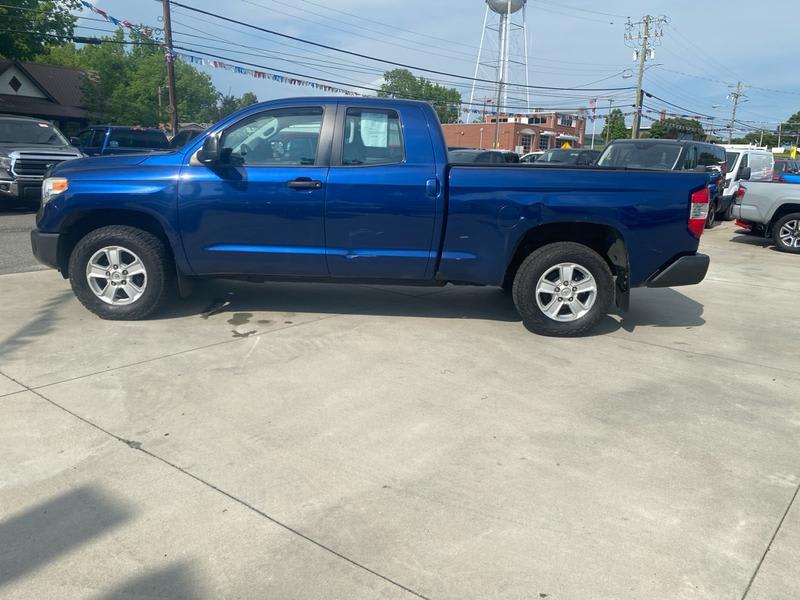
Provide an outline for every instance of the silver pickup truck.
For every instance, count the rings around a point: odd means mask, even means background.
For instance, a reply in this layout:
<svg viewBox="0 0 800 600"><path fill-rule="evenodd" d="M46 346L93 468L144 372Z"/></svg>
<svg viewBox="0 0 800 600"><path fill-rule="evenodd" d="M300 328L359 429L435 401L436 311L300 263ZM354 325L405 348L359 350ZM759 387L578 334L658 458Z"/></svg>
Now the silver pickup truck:
<svg viewBox="0 0 800 600"><path fill-rule="evenodd" d="M756 234L772 239L779 250L792 253L800 254L800 185L768 182L744 182L738 191L733 210L733 215L738 225L747 229Z"/></svg>

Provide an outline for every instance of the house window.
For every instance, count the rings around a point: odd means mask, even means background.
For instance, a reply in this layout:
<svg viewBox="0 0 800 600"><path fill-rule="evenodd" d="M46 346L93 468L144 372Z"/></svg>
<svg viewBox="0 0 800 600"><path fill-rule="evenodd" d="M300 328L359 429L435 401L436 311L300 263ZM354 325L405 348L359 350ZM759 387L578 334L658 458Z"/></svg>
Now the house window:
<svg viewBox="0 0 800 600"><path fill-rule="evenodd" d="M538 148L541 150L549 150L550 138L549 136L543 136L543 135L539 137Z"/></svg>
<svg viewBox="0 0 800 600"><path fill-rule="evenodd" d="M560 115L559 125L569 127L573 127L575 126L573 122L572 116L568 115Z"/></svg>
<svg viewBox="0 0 800 600"><path fill-rule="evenodd" d="M521 135L521 143L524 153L527 153L531 151L532 141L532 135Z"/></svg>
<svg viewBox="0 0 800 600"><path fill-rule="evenodd" d="M528 124L546 124L548 118L544 117L538 116L536 117L532 117L528 118Z"/></svg>

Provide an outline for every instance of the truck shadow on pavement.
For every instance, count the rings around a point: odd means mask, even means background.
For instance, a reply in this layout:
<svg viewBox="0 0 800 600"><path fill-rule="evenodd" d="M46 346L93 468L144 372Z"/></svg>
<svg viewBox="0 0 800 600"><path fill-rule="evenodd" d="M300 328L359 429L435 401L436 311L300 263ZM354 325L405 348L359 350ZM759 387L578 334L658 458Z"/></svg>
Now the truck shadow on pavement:
<svg viewBox="0 0 800 600"><path fill-rule="evenodd" d="M292 315L303 313L366 315L401 317L483 320L517 323L521 321L510 295L491 287L448 286L443 288L386 288L356 285L268 283L260 284L219 280L210 280L198 283L190 298L172 304L153 318L164 319L197 316L206 319L224 318L235 327L267 322L258 313L277 313L286 319L282 323L293 324ZM632 333L637 327L665 327L686 328L704 325L703 305L673 289L633 289L630 311L605 318L591 334L602 335L621 329ZM235 333L234 338L247 336Z"/></svg>
<svg viewBox="0 0 800 600"><path fill-rule="evenodd" d="M132 520L133 514L129 508L98 486L84 485L62 493L11 516L4 515L0 523L0 597L5 597L3 589L13 582L25 577L35 578L37 570L56 562L66 555L78 555L94 542L110 534ZM119 575L114 569L113 559L106 564L101 556L99 564L93 564L85 569L83 576L77 575L75 579L51 579L47 586L53 589L85 586L89 589L107 589L98 596L103 600L139 598L193 599L203 595L196 582L190 564L184 561L172 562L156 569L137 569L137 573L128 579L111 587L108 582ZM97 561L99 554L90 548L85 554L86 561ZM65 570L58 570L52 577L63 578ZM128 559L122 549L123 559Z"/></svg>

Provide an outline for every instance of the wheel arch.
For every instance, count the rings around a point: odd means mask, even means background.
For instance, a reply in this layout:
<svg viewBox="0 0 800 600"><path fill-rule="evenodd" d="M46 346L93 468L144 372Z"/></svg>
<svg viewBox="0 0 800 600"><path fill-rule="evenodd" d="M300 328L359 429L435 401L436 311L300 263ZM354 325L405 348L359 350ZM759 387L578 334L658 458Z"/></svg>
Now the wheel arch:
<svg viewBox="0 0 800 600"><path fill-rule="evenodd" d="M175 249L165 226L158 218L146 212L126 209L95 209L73 214L62 224L61 231L65 232L59 238L58 259L59 271L65 279L69 277L69 263L70 257L77 243L90 232L106 226L119 225L134 227L149 232L163 241L174 258L176 257Z"/></svg>
<svg viewBox="0 0 800 600"><path fill-rule="evenodd" d="M767 227L767 231L771 232L774 226L780 219L789 214L794 213L800 213L800 202L791 202L782 204L776 209L771 218Z"/></svg>
<svg viewBox="0 0 800 600"><path fill-rule="evenodd" d="M534 251L548 244L558 242L574 242L587 246L596 252L605 260L616 279L617 292L616 297L617 305L624 309L628 307L629 279L629 258L627 244L623 235L617 228L606 224L591 222L565 222L561 221L538 225L529 229L521 236L507 265L505 276L505 282L512 281L524 259Z"/></svg>

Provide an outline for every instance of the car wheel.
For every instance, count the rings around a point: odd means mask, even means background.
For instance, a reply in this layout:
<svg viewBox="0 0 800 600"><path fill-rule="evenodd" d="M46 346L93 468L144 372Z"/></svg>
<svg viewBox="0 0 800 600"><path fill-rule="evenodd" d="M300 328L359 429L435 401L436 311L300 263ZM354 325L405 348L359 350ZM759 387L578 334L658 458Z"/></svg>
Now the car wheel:
<svg viewBox="0 0 800 600"><path fill-rule="evenodd" d="M612 301L614 284L611 272L605 260L596 252L581 244L569 242L559 242L544 246L530 254L519 267L513 284L513 300L526 327L537 334L562 337L581 336L591 330L608 311Z"/></svg>
<svg viewBox="0 0 800 600"><path fill-rule="evenodd" d="M712 201L709 205L708 209L708 213L705 226L706 229L711 229L716 226L717 222L717 206L718 206L716 201Z"/></svg>
<svg viewBox="0 0 800 600"><path fill-rule="evenodd" d="M800 254L800 213L791 213L780 218L773 226L772 235L774 242L779 250L790 253Z"/></svg>
<svg viewBox="0 0 800 600"><path fill-rule="evenodd" d="M727 221L733 221L734 219L734 213L733 215L734 207L734 202L732 201L730 205L728 207L725 213L724 220Z"/></svg>
<svg viewBox="0 0 800 600"><path fill-rule="evenodd" d="M136 320L146 318L161 306L175 288L175 273L171 255L164 242L149 232L126 226L108 226L90 232L77 243L70 257L69 264L70 283L76 296L85 307L103 319L118 320Z"/></svg>

